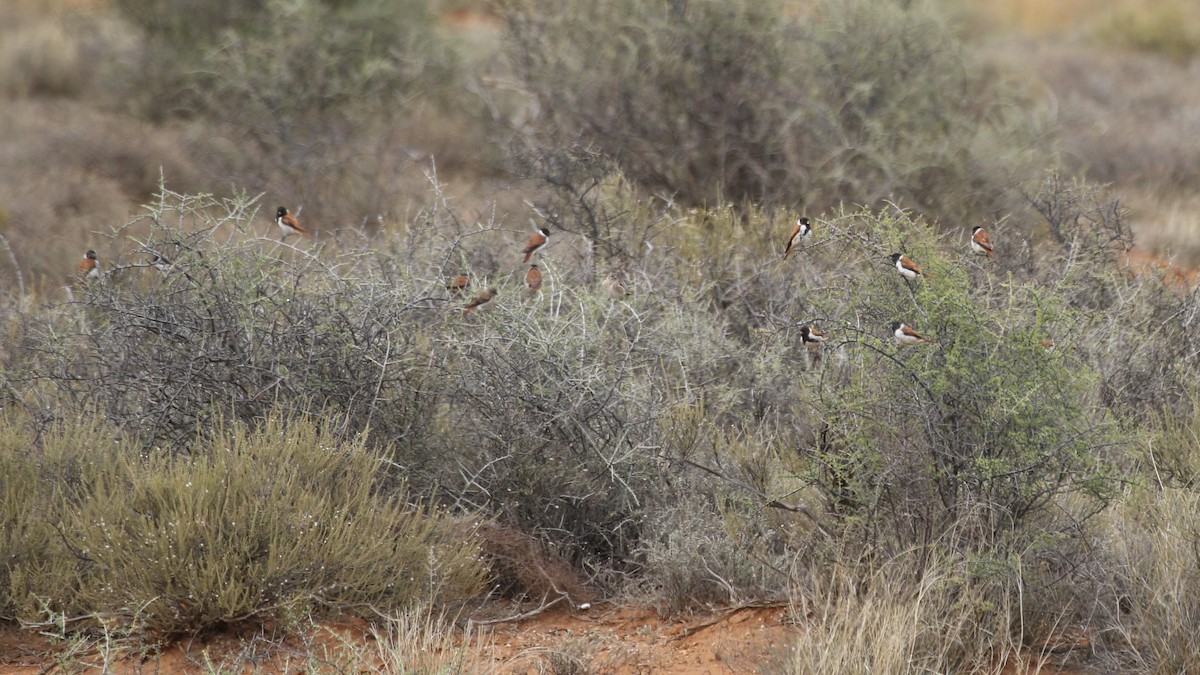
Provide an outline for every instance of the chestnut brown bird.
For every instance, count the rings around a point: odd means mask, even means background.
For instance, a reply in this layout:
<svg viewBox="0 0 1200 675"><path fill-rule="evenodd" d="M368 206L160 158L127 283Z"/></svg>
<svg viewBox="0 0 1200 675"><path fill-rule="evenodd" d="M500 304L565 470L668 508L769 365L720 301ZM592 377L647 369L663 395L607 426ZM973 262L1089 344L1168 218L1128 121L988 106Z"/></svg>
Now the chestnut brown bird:
<svg viewBox="0 0 1200 675"><path fill-rule="evenodd" d="M806 347L813 348L818 347L827 340L828 335L815 326L809 325L804 325L800 330L802 340Z"/></svg>
<svg viewBox="0 0 1200 675"><path fill-rule="evenodd" d="M461 295L470 284L469 276L465 271L446 284L445 289L452 295L456 296Z"/></svg>
<svg viewBox="0 0 1200 675"><path fill-rule="evenodd" d="M792 250L811 235L812 229L809 220L805 217L799 218L788 239L785 248L783 259L787 260Z"/></svg>
<svg viewBox="0 0 1200 675"><path fill-rule="evenodd" d="M982 226L976 226L973 230L970 244L972 252L977 255L985 255L990 258L993 256L993 249L987 232Z"/></svg>
<svg viewBox="0 0 1200 675"><path fill-rule="evenodd" d="M89 249L84 255L79 265L78 270L79 276L85 280L94 280L100 278L100 269L96 252Z"/></svg>
<svg viewBox="0 0 1200 675"><path fill-rule="evenodd" d="M611 271L601 283L601 285L607 295L613 298L620 299L627 297L631 294L628 290L627 284L620 274Z"/></svg>
<svg viewBox="0 0 1200 675"><path fill-rule="evenodd" d="M311 237L311 235L299 222L294 216L289 213L287 208L283 206L279 206L277 210L275 223L279 226L283 233L282 240L292 234L299 234L302 236Z"/></svg>
<svg viewBox="0 0 1200 675"><path fill-rule="evenodd" d="M537 292L542 286L543 280L543 276L537 264L531 264L525 275L524 280L525 287L532 293Z"/></svg>
<svg viewBox="0 0 1200 675"><path fill-rule="evenodd" d="M540 251L548 244L549 228L537 228L534 233L527 239L526 246L523 250L524 257L523 263L528 264L531 257Z"/></svg>
<svg viewBox="0 0 1200 675"><path fill-rule="evenodd" d="M493 287L489 287L475 296L464 308L462 314L464 317L476 310L478 308L490 302L497 294L497 290Z"/></svg>
<svg viewBox="0 0 1200 675"><path fill-rule="evenodd" d="M929 339L918 333L902 322L897 322L892 323L891 328L896 341L901 346L906 346L922 344L934 344L934 341Z"/></svg>
<svg viewBox="0 0 1200 675"><path fill-rule="evenodd" d="M900 253L894 253L890 258L901 275L908 280L913 280L920 276L931 277L934 276L924 271L916 263L906 256Z"/></svg>

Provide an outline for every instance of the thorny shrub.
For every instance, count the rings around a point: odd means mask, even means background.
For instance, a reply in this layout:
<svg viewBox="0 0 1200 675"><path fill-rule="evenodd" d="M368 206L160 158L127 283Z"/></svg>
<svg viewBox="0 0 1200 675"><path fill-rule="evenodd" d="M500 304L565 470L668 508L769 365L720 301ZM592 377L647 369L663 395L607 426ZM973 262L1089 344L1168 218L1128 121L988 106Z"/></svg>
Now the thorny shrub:
<svg viewBox="0 0 1200 675"><path fill-rule="evenodd" d="M1119 361L1102 349L1147 309L1122 299L1155 297L1164 311L1186 300L1154 290L1155 278L1128 278L1115 266L1083 270L1082 260L1107 260L1108 239L1079 235L1068 257L1028 256L1041 230L1017 218L994 226L997 260L969 256L965 231L943 235L910 212L892 208L813 215L817 234L790 261L780 261L783 227L768 215L731 209L689 210L641 194L616 175L596 183L596 197L626 212L611 230L620 242L634 222L638 241L619 265L602 257L585 231L553 233L553 243L538 259L548 279L534 294L518 284L523 233L497 220L468 225L440 201L392 235L316 243L255 238L255 201L164 194L144 215L153 226L138 255L119 260L100 283L75 285L75 302L10 315L5 395L43 426L76 410L96 410L148 449L186 450L221 418L253 424L278 407L318 415L342 437L364 432L414 493L457 513L485 513L537 543L520 547L573 565L579 579L504 573L508 593L587 583L610 592L629 582L656 590L663 608L770 596L785 587L790 569L844 554L875 560L906 549L1007 563L1015 556L1084 556L1089 519L1113 497L1116 471L1127 466L1129 410L1113 410L1105 392L1162 345L1156 332ZM475 287L497 286L497 299L467 317L443 285L465 267ZM938 342L904 349L893 344L888 325L898 319ZM898 249L928 268L931 278L906 283L887 257ZM832 338L819 350L805 348L798 331L802 323L818 323ZM625 277L632 294L615 298L594 280L605 270ZM172 258L172 268L162 273L148 262L155 253ZM1109 301L1091 301L1102 285Z"/></svg>
<svg viewBox="0 0 1200 675"><path fill-rule="evenodd" d="M423 303L419 293L403 297L394 285L365 273L368 262L356 257L329 261L284 243L255 240L248 236L257 207L252 200L180 196L165 192L138 220L149 221L151 234L127 260L109 260L102 282L75 286L74 301L54 308L28 324L23 339L27 368L11 376L52 394L76 410L95 409L149 445L162 444L175 449L187 446L195 434L212 428L216 419L256 420L277 404L344 415L348 434L372 428L375 437L398 441L412 416L422 415L421 402L407 370L416 333L401 329ZM164 258L171 266L163 273L153 261ZM388 416L376 416L387 394Z"/></svg>

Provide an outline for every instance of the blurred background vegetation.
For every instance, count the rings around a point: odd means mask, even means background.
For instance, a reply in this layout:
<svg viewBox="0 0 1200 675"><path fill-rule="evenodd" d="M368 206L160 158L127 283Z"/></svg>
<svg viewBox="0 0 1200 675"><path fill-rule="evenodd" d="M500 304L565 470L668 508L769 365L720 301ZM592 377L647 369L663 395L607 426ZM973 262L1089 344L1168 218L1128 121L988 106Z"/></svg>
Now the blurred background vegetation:
<svg viewBox="0 0 1200 675"><path fill-rule="evenodd" d="M582 2L431 0L21 0L0 5L0 405L0 537L0 618L32 627L106 636L115 617L127 635L175 636L242 619L285 622L348 613L375 619L421 606L459 606L486 592L520 599L634 597L669 614L716 603L787 602L809 629L775 670L797 672L989 672L1015 656L1123 672L1181 672L1200 668L1194 624L1200 520L1195 511L1200 354L1194 267L1199 261L1200 6L1183 0L911 0ZM531 223L552 228L541 292L527 292L518 255ZM468 318L445 284L462 271L498 298ZM800 214L814 220L815 235L791 261L779 263L784 237ZM316 237L279 244L275 205L286 204ZM908 285L887 264L892 251L907 253L937 276ZM938 345L897 350L886 326L903 319ZM85 249L99 251L104 282L80 285L70 276ZM974 224L991 230L995 260L970 257L965 240ZM800 340L806 322L832 334L818 351ZM1086 649L1055 651L1047 640L1075 630ZM606 277L626 282L628 297L605 289ZM158 255L175 263L165 274L149 264Z"/></svg>
<svg viewBox="0 0 1200 675"><path fill-rule="evenodd" d="M1135 212L1141 250L1197 262L1195 144L1177 142L1196 134L1195 54L1200 44L1200 10L1184 0L1075 0L1071 2L958 2L612 3L591 7L537 3L368 0L174 3L169 0L15 2L1 7L0 88L6 143L0 158L0 232L14 245L0 269L11 276L15 264L36 283L59 283L65 262L98 241L94 233L122 221L154 192L161 174L174 189L226 194L234 187L265 192L329 235L345 228L377 228L405 219L430 199L424 174L433 164L464 212L477 215L492 205L511 212L526 198L550 205L560 198L564 175L618 169L629 179L682 203L712 206L747 204L817 213L842 203L895 203L950 226L1003 217L1023 200L1014 188L1056 163L1082 178L1116 185Z"/></svg>

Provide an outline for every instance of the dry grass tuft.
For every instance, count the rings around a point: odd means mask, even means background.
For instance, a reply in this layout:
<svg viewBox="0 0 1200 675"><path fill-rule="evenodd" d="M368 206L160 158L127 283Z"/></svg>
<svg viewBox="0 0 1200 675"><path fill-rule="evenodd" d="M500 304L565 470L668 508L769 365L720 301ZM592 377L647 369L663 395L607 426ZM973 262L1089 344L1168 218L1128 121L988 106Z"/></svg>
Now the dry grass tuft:
<svg viewBox="0 0 1200 675"><path fill-rule="evenodd" d="M1015 665L1033 670L1051 662L1051 654L1023 648L1021 641L1020 581L1014 570L974 566L964 561L921 562L915 552L906 553L865 574L857 565L842 561L802 574L793 599L793 611L801 628L779 670L790 675L820 675L834 673L850 675L942 673L1006 674Z"/></svg>
<svg viewBox="0 0 1200 675"><path fill-rule="evenodd" d="M468 622L466 628L460 630L445 612L435 610L428 606L419 605L390 618L381 626L375 627L372 632L376 640L375 653L383 672L402 673L436 673L442 675L471 675L488 672L491 664L485 652L487 644L481 634Z"/></svg>
<svg viewBox="0 0 1200 675"><path fill-rule="evenodd" d="M1116 648L1108 657L1114 660L1118 655L1133 656L1136 668L1126 661L1122 666L1138 672L1160 675L1200 671L1200 638L1194 628L1200 624L1200 515L1200 497L1193 487L1168 487L1137 489L1129 501L1114 513L1114 522L1106 545L1111 548L1114 561L1112 577L1118 586L1113 605L1109 610L1118 627L1108 642Z"/></svg>
<svg viewBox="0 0 1200 675"><path fill-rule="evenodd" d="M1186 64L1200 55L1200 6L1188 0L1129 0L1117 4L1106 16L1098 21L1093 31L1094 39L1106 47L1111 46L1160 55L1177 62Z"/></svg>
<svg viewBox="0 0 1200 675"><path fill-rule="evenodd" d="M1057 0L1053 2L1038 0L973 0L969 5L971 10L995 26L1014 27L1040 37L1078 36L1107 45L1158 54L1185 62L1195 56L1200 45L1200 6L1186 0Z"/></svg>

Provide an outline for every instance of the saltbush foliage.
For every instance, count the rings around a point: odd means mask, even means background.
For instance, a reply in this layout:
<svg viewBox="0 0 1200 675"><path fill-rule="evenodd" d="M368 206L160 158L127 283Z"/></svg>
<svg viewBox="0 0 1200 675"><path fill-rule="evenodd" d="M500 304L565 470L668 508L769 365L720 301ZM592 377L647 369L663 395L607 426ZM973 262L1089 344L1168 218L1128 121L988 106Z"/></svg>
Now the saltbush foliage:
<svg viewBox="0 0 1200 675"><path fill-rule="evenodd" d="M35 437L27 422L8 415L0 423L0 463L4 475L0 577L0 606L4 615L31 624L73 622L72 628L91 628L101 620L157 634L199 631L239 620L289 620L313 614L392 612L417 604L453 602L479 592L483 569L471 525L406 501L402 491L382 480L381 456L359 440L345 441L310 421L272 416L255 430L236 423L214 429L211 439L196 441L185 455L146 454L108 425L84 419L55 423Z"/></svg>

